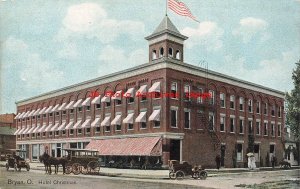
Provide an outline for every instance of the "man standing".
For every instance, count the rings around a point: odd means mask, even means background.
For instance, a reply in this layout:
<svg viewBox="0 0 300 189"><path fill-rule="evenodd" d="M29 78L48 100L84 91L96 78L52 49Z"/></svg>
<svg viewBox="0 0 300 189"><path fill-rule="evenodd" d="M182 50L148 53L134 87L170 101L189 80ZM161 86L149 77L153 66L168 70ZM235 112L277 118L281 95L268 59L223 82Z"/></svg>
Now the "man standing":
<svg viewBox="0 0 300 189"><path fill-rule="evenodd" d="M217 168L219 170L221 162L221 158L220 155L217 155L215 159Z"/></svg>

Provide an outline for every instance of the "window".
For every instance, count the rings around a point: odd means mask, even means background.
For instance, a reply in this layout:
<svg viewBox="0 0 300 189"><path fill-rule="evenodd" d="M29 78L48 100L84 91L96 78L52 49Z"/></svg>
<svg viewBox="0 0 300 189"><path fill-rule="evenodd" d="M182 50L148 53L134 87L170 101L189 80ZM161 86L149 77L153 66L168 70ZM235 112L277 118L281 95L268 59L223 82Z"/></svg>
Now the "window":
<svg viewBox="0 0 300 189"><path fill-rule="evenodd" d="M198 130L204 130L202 129L206 128L204 124L205 124L206 120L206 115L205 117L204 111L197 111L197 118L196 125Z"/></svg>
<svg viewBox="0 0 300 189"><path fill-rule="evenodd" d="M43 132L43 137L47 136L46 135L46 132Z"/></svg>
<svg viewBox="0 0 300 189"><path fill-rule="evenodd" d="M110 107L111 106L111 102L106 102L106 107Z"/></svg>
<svg viewBox="0 0 300 189"><path fill-rule="evenodd" d="M40 115L38 115L38 119L40 119Z"/></svg>
<svg viewBox="0 0 300 189"><path fill-rule="evenodd" d="M74 109L70 109L70 114L73 114L74 113Z"/></svg>
<svg viewBox="0 0 300 189"><path fill-rule="evenodd" d="M185 119L185 123L184 128L189 129L190 127L190 111L185 111L184 114Z"/></svg>
<svg viewBox="0 0 300 189"><path fill-rule="evenodd" d="M154 98L160 98L162 96L160 94L162 93L159 92L154 92Z"/></svg>
<svg viewBox="0 0 300 189"><path fill-rule="evenodd" d="M147 126L146 122L141 122L140 128L144 129L148 127Z"/></svg>
<svg viewBox="0 0 300 189"><path fill-rule="evenodd" d="M243 161L243 145L238 143L237 146L237 150L236 148L237 154L237 161Z"/></svg>
<svg viewBox="0 0 300 189"><path fill-rule="evenodd" d="M74 129L70 129L70 135L73 135L74 133Z"/></svg>
<svg viewBox="0 0 300 189"><path fill-rule="evenodd" d="M134 125L130 123L128 125L128 130L133 130L133 127Z"/></svg>
<svg viewBox="0 0 300 189"><path fill-rule="evenodd" d="M53 113L50 113L49 116L52 117L53 115Z"/></svg>
<svg viewBox="0 0 300 189"><path fill-rule="evenodd" d="M53 131L49 132L49 136L52 136L52 132Z"/></svg>
<svg viewBox="0 0 300 189"><path fill-rule="evenodd" d="M275 115L275 105L272 105L271 115L274 117Z"/></svg>
<svg viewBox="0 0 300 189"><path fill-rule="evenodd" d="M221 132L225 132L225 116L220 116L220 130Z"/></svg>
<svg viewBox="0 0 300 189"><path fill-rule="evenodd" d="M46 118L46 114L43 114L43 117ZM29 121L29 118L28 119Z"/></svg>
<svg viewBox="0 0 300 189"><path fill-rule="evenodd" d="M173 49L171 48L170 47L168 53L169 57L173 57Z"/></svg>
<svg viewBox="0 0 300 189"><path fill-rule="evenodd" d="M40 133L37 133L37 137L40 137Z"/></svg>
<svg viewBox="0 0 300 189"><path fill-rule="evenodd" d="M105 126L105 132L110 132L110 126Z"/></svg>
<svg viewBox="0 0 300 189"><path fill-rule="evenodd" d="M78 107L78 112L82 112L82 107Z"/></svg>
<svg viewBox="0 0 300 189"><path fill-rule="evenodd" d="M268 113L268 103L265 103L264 110L264 114L267 115Z"/></svg>
<svg viewBox="0 0 300 189"><path fill-rule="evenodd" d="M82 134L82 129L78 129L77 132L78 134Z"/></svg>
<svg viewBox="0 0 300 189"><path fill-rule="evenodd" d="M30 120L29 116L27 119L28 120ZM44 114L45 116L43 117L46 117L46 114Z"/></svg>
<svg viewBox="0 0 300 189"><path fill-rule="evenodd" d="M230 132L233 133L234 133L235 122L235 118L231 117L230 120Z"/></svg>
<svg viewBox="0 0 300 189"><path fill-rule="evenodd" d="M90 128L86 128L86 133L90 133Z"/></svg>
<svg viewBox="0 0 300 189"><path fill-rule="evenodd" d="M275 136L275 127L274 123L271 123L271 136Z"/></svg>
<svg viewBox="0 0 300 189"><path fill-rule="evenodd" d="M99 126L97 127L96 128L96 132L100 132L100 126Z"/></svg>
<svg viewBox="0 0 300 189"><path fill-rule="evenodd" d="M121 131L121 125L116 125L115 128L116 126L116 131Z"/></svg>
<svg viewBox="0 0 300 189"><path fill-rule="evenodd" d="M214 118L215 120L213 112L210 112L209 115L209 130L212 130L210 131L214 130L214 123L215 122Z"/></svg>
<svg viewBox="0 0 300 189"><path fill-rule="evenodd" d="M248 102L248 109L251 114L252 112L252 108L253 104L252 99L249 99Z"/></svg>
<svg viewBox="0 0 300 189"><path fill-rule="evenodd" d="M59 116L59 112L56 112L56 116Z"/></svg>
<svg viewBox="0 0 300 189"><path fill-rule="evenodd" d="M209 104L213 105L215 101L215 92L213 90L209 90L210 97Z"/></svg>
<svg viewBox="0 0 300 189"><path fill-rule="evenodd" d="M160 48L159 54L159 58L163 57L164 53L164 49L162 48Z"/></svg>
<svg viewBox="0 0 300 189"><path fill-rule="evenodd" d="M240 122L239 125L239 133L242 134L244 133L244 119L240 119L239 122Z"/></svg>
<svg viewBox="0 0 300 189"><path fill-rule="evenodd" d="M239 109L240 111L244 111L244 99L245 98L241 97L239 99Z"/></svg>
<svg viewBox="0 0 300 189"><path fill-rule="evenodd" d="M278 131L277 129L278 135L278 137L281 137L281 124L278 124L278 129L277 127Z"/></svg>
<svg viewBox="0 0 300 189"><path fill-rule="evenodd" d="M134 97L131 97L131 95L128 99L128 103L133 103L134 101Z"/></svg>
<svg viewBox="0 0 300 189"><path fill-rule="evenodd" d="M259 114L260 114L260 101L257 101L256 108L256 113Z"/></svg>
<svg viewBox="0 0 300 189"><path fill-rule="evenodd" d="M119 105L123 104L122 103L122 100L118 100L120 99L116 100L116 104Z"/></svg>
<svg viewBox="0 0 300 189"><path fill-rule="evenodd" d="M185 85L184 88L184 100L189 101L190 101L190 94L191 96L190 91L190 86L189 85Z"/></svg>
<svg viewBox="0 0 300 189"><path fill-rule="evenodd" d="M275 152L275 145L270 145L270 154L274 154Z"/></svg>
<svg viewBox="0 0 300 189"><path fill-rule="evenodd" d="M267 136L268 134L268 123L266 122L264 122L264 135Z"/></svg>
<svg viewBox="0 0 300 189"><path fill-rule="evenodd" d="M177 60L180 60L181 59L180 55L180 51L178 49L176 52L176 56L175 54Z"/></svg>
<svg viewBox="0 0 300 189"><path fill-rule="evenodd" d="M55 131L55 135L59 135L59 131Z"/></svg>
<svg viewBox="0 0 300 189"><path fill-rule="evenodd" d="M65 135L66 134L66 130L62 130L62 135Z"/></svg>
<svg viewBox="0 0 300 189"><path fill-rule="evenodd" d="M225 101L226 97L224 93L220 93L220 97L221 107L224 108L225 108Z"/></svg>
<svg viewBox="0 0 300 189"><path fill-rule="evenodd" d="M61 113L64 115L66 115L66 110L65 110Z"/></svg>
<svg viewBox="0 0 300 189"><path fill-rule="evenodd" d="M248 130L249 134L252 134L253 132L253 124L252 120L249 120L248 123Z"/></svg>
<svg viewBox="0 0 300 189"><path fill-rule="evenodd" d="M86 110L89 111L90 111L90 106L86 106Z"/></svg>
<svg viewBox="0 0 300 189"><path fill-rule="evenodd" d="M152 60L158 59L157 58L156 50L153 50L152 53Z"/></svg>
<svg viewBox="0 0 300 189"><path fill-rule="evenodd" d="M203 96L202 98L203 93L203 89L202 88L198 88L199 93L197 99L197 103L203 103Z"/></svg>
<svg viewBox="0 0 300 189"><path fill-rule="evenodd" d="M171 127L177 127L177 110L171 110Z"/></svg>
<svg viewBox="0 0 300 189"><path fill-rule="evenodd" d="M157 127L155 128L160 127L160 121L154 121L154 127Z"/></svg>
<svg viewBox="0 0 300 189"><path fill-rule="evenodd" d="M176 94L177 92L177 84L178 83L175 82L171 83L171 98L177 98Z"/></svg>
<svg viewBox="0 0 300 189"><path fill-rule="evenodd" d="M278 117L281 117L281 106L279 106L278 109Z"/></svg>
<svg viewBox="0 0 300 189"><path fill-rule="evenodd" d="M101 103L97 104L96 105L96 109L100 109L101 107Z"/></svg>
<svg viewBox="0 0 300 189"><path fill-rule="evenodd" d="M260 121L256 121L256 135L260 135L260 129L261 125L260 127Z"/></svg>
<svg viewBox="0 0 300 189"><path fill-rule="evenodd" d="M235 97L236 96L232 95L230 97L230 109L235 109Z"/></svg>

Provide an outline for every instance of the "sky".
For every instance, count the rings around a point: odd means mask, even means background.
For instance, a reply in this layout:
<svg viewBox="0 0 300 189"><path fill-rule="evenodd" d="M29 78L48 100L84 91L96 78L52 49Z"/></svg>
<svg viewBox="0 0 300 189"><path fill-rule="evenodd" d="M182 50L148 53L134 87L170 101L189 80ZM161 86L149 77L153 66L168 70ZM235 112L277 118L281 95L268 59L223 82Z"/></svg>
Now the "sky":
<svg viewBox="0 0 300 189"><path fill-rule="evenodd" d="M152 33L164 17L166 6L166 0L87 0L83 1L79 0L0 0L0 99L0 113L16 113L16 107L15 102L47 92L71 85L148 62L148 43L144 38ZM180 16L168 9L168 16L181 33L189 37L185 42L185 63L201 66L201 62L207 62L209 69L241 79L252 82L285 92L290 91L293 87L291 76L296 63L300 58L300 0L181 0L188 6L192 13L200 22L196 22L187 17Z"/></svg>

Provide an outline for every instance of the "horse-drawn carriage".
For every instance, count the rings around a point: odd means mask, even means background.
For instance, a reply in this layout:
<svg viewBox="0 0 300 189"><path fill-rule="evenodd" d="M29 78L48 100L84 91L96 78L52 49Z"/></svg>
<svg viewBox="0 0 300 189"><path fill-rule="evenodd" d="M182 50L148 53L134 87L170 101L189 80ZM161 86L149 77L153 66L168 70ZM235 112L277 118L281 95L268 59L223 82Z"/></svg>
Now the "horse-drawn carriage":
<svg viewBox="0 0 300 189"><path fill-rule="evenodd" d="M10 149L7 155L8 159L7 157L6 169L9 170L9 168L13 168L16 171L21 171L21 168L26 168L27 172L28 171L30 170L30 166L28 161L25 160L20 156L21 154L26 152L25 150L15 149Z"/></svg>
<svg viewBox="0 0 300 189"><path fill-rule="evenodd" d="M79 173L86 174L98 174L100 170L100 164L97 150L77 149L64 149L67 153L67 159L68 159L66 167L66 174L68 174L72 173L76 175L81 174Z"/></svg>
<svg viewBox="0 0 300 189"><path fill-rule="evenodd" d="M176 160L170 160L169 163L169 175L170 179L183 179L185 176L190 175L192 178L196 179L200 178L202 180L206 179L207 175L207 171L206 171L200 166L196 166L192 167L188 162L184 161L180 162Z"/></svg>

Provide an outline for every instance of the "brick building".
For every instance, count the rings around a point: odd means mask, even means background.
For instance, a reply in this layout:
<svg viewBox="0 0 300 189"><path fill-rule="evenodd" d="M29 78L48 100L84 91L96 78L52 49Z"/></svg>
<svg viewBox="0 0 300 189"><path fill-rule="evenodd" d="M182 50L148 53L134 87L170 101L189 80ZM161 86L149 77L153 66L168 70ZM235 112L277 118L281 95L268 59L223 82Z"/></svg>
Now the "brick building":
<svg viewBox="0 0 300 189"><path fill-rule="evenodd" d="M0 154L5 153L7 149L12 149L16 148L16 137L14 134L16 130L15 127L15 119L14 121L15 114L1 114L0 117Z"/></svg>
<svg viewBox="0 0 300 189"><path fill-rule="evenodd" d="M154 156L160 158L165 166L170 159L184 160L190 162L214 167L216 154L221 154L222 166L229 167L243 167L246 160L245 154L251 150L255 154L258 164L265 165L273 153L282 158L283 154L283 138L284 118L283 113L284 93L262 86L188 64L184 62L184 42L188 38L182 35L170 20L167 15L152 34L145 39L149 41L149 62L135 67L91 80L17 102L16 131L18 147L28 150L28 157L32 160L36 160L38 155L46 151L54 156L64 156L62 148L96 148L104 156ZM210 98L201 98L199 94L210 94Z"/></svg>

